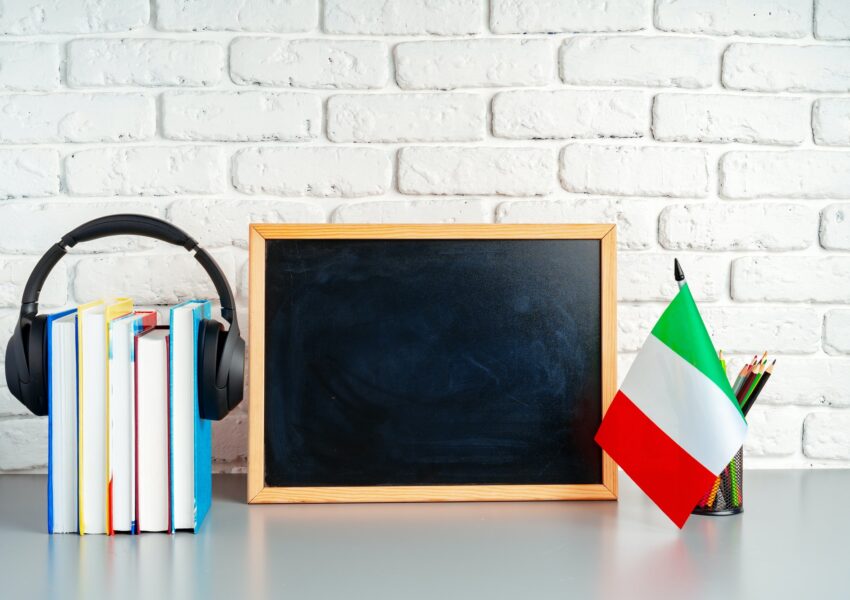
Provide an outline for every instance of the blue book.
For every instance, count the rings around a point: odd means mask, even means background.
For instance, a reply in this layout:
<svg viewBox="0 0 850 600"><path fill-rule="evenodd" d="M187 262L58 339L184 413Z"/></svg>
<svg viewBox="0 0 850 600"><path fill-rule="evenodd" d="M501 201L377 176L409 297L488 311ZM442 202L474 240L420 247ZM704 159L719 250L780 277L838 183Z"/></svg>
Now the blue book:
<svg viewBox="0 0 850 600"><path fill-rule="evenodd" d="M76 308L64 311L48 315L46 325L48 384L48 481L47 524L49 533L78 533L78 446L77 442L78 402Z"/></svg>
<svg viewBox="0 0 850 600"><path fill-rule="evenodd" d="M211 318L210 302L206 300L191 300L175 306L171 309L169 318L170 336L170 426L171 478L170 494L172 523L172 530L185 530L198 531L210 507L212 494L211 467L212 463L211 422L201 419L198 406L198 339L201 320Z"/></svg>

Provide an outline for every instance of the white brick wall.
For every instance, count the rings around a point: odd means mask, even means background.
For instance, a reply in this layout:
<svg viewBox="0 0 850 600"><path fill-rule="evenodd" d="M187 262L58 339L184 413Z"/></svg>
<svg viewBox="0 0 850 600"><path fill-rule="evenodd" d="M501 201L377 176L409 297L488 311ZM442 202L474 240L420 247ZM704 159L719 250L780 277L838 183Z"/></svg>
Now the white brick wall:
<svg viewBox="0 0 850 600"><path fill-rule="evenodd" d="M14 319L23 284L38 255L71 227L106 213L137 212L164 217L186 228L214 253L238 291L238 311L245 317L247 301L246 227L249 222L389 222L618 223L620 364L626 367L676 288L669 274L673 255L681 259L712 334L735 370L755 351L770 349L779 357L774 378L750 418L747 466L850 466L850 8L844 0L248 0L8 0L0 15L0 162L0 362ZM51 307L123 291L150 305L214 292L190 256L156 241L122 236L79 246L52 274L41 300ZM47 425L25 413L0 381L0 471L44 468ZM247 411L244 405L214 430L216 469L244 468Z"/></svg>

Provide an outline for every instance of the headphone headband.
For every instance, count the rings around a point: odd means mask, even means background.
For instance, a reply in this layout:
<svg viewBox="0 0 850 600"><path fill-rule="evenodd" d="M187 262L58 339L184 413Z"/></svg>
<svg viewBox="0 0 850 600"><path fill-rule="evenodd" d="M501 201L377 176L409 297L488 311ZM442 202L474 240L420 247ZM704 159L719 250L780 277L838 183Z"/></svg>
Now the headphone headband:
<svg viewBox="0 0 850 600"><path fill-rule="evenodd" d="M210 277L216 289L220 301L222 318L238 329L233 297L226 279L218 264L205 250L199 247L198 242L181 229L161 219L145 215L120 214L102 217L82 224L64 236L45 253L37 264L26 283L23 294L21 312L21 316L32 316L38 313L38 301L41 290L50 272L66 253L68 248L74 247L77 243L90 241L104 237L118 235L134 235L156 239L194 251L194 256Z"/></svg>

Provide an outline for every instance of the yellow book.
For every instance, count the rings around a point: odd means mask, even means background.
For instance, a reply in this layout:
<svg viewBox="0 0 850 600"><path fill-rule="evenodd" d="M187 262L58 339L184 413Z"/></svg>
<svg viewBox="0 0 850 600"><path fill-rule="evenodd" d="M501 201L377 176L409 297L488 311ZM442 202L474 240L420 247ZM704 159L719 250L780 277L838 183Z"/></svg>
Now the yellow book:
<svg viewBox="0 0 850 600"><path fill-rule="evenodd" d="M107 303L100 300L78 306L77 323L78 376L78 414L79 529L80 534L99 533L110 534L108 479L109 475L108 414L108 337L107 316L116 317L121 310L132 309L132 304L128 299L120 298Z"/></svg>

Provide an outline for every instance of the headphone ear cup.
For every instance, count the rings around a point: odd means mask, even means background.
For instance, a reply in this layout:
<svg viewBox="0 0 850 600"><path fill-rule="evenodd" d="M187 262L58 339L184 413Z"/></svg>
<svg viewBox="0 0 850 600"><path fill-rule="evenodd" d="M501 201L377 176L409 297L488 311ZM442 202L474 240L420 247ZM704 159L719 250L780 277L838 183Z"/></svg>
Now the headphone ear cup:
<svg viewBox="0 0 850 600"><path fill-rule="evenodd" d="M227 402L228 412L234 408L242 401L244 392L245 341L241 337L228 335L228 338L235 337L233 341L234 349L230 358L228 382L227 383Z"/></svg>
<svg viewBox="0 0 850 600"><path fill-rule="evenodd" d="M48 414L46 353L46 329L47 317L43 315L36 315L24 331L19 322L7 347L5 367L7 383L12 394L17 398L36 416L44 416Z"/></svg>
<svg viewBox="0 0 850 600"><path fill-rule="evenodd" d="M220 389L217 384L220 345L223 329L220 323L211 319L202 319L199 328L198 348L199 352L198 366L199 400L199 411L201 418L209 420L220 420L227 412L226 389Z"/></svg>
<svg viewBox="0 0 850 600"><path fill-rule="evenodd" d="M5 361L5 372L7 385L12 395L19 400L26 403L23 395L23 391L22 381L28 381L29 376L24 349L20 321L16 326L6 348Z"/></svg>

